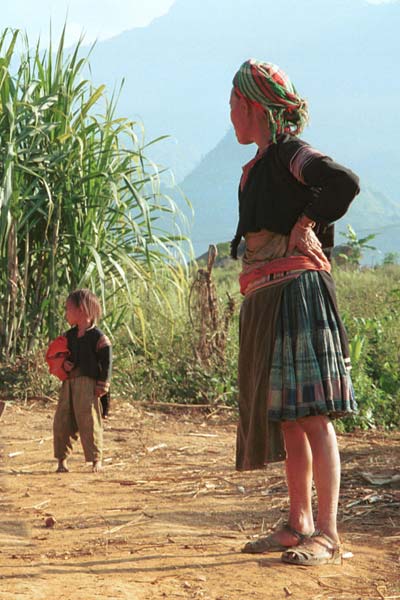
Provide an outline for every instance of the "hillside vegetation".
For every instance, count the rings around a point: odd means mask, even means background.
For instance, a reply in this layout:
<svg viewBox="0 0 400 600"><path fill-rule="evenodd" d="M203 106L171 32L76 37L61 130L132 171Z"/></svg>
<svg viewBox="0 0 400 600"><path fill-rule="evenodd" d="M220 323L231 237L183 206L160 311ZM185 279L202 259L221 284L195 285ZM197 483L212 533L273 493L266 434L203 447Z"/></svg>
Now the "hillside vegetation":
<svg viewBox="0 0 400 600"><path fill-rule="evenodd" d="M241 300L236 279L241 265L226 258L213 271L219 320L216 330L210 330L208 340L222 333L224 338L222 357L217 351L205 361L199 357L201 318L197 301L206 288L195 285L190 296L188 291L184 300L170 291L169 303L175 306L173 317L165 312L153 299L143 303L143 317L147 323L146 347L129 337L124 328L116 328L113 332L115 359L112 394L115 399L125 398L133 402L195 404L208 405L211 409L221 405L237 406L237 388L238 321ZM357 416L348 419L338 426L346 429L380 427L391 429L400 427L400 373L399 369L400 327L400 265L385 265L372 269L334 268L340 310L349 334L352 364L352 377L360 410ZM0 373L2 397L13 397L17 400L30 397L55 396L58 383L49 377L43 362L43 350L36 350L27 357L21 358L11 367L3 363ZM226 312L229 297L231 309L234 301L233 314ZM199 282L194 271L193 282ZM228 323L225 335L226 319Z"/></svg>

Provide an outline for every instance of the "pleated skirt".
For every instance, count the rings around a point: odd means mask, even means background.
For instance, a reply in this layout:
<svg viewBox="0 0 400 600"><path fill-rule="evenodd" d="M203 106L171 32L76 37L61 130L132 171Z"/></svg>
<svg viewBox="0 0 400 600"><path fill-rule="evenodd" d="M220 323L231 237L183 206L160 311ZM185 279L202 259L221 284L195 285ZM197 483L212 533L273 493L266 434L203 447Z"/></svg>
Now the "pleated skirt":
<svg viewBox="0 0 400 600"><path fill-rule="evenodd" d="M349 359L343 354L338 318L327 289L318 272L308 271L292 281L283 293L281 305L275 329L275 338L267 397L268 411L268 418L275 421L294 420L304 416L325 414L335 418L357 412L357 406L350 376Z"/></svg>
<svg viewBox="0 0 400 600"><path fill-rule="evenodd" d="M240 470L261 468L270 462L285 460L285 451L280 425L282 421L293 420L312 415L325 415L336 418L357 412L357 408L350 376L350 369L347 337L337 309L334 283L330 275L324 272L308 271L288 282L280 283L257 290L246 297L242 305L240 319L239 384L239 417L236 452L236 467Z"/></svg>

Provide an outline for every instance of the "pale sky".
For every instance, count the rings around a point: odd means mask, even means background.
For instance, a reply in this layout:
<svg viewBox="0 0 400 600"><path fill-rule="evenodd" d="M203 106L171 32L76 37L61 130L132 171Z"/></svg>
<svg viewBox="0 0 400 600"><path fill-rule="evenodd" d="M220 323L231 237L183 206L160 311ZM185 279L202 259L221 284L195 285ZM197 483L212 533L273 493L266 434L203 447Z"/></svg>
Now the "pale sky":
<svg viewBox="0 0 400 600"><path fill-rule="evenodd" d="M102 40L115 36L125 30L148 25L153 19L166 13L176 0L4 0L1 7L0 18L0 31L7 27L22 29L27 32L31 44L36 42L40 34L42 45L47 45L49 34L49 25L51 20L53 31L53 39L58 39L61 29L67 17L67 25L66 46L73 45L84 32L84 44L88 45L97 39ZM398 3L400 0L364 0L370 4Z"/></svg>
<svg viewBox="0 0 400 600"><path fill-rule="evenodd" d="M166 13L176 0L7 0L2 3L0 15L1 31L6 27L22 29L28 33L30 44L35 43L40 34L42 45L46 45L49 35L49 25L51 20L53 32L53 39L58 39L60 31L67 17L67 25L66 46L71 45L78 40L82 33L86 34L83 42L88 45L97 39L102 40L116 35L125 30L148 25L153 19Z"/></svg>

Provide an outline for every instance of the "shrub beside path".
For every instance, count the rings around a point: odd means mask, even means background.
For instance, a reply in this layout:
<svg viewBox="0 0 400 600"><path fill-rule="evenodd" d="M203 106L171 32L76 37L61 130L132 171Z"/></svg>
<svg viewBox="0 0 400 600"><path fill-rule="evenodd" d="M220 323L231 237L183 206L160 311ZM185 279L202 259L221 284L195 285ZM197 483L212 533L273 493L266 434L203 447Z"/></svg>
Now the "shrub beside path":
<svg viewBox="0 0 400 600"><path fill-rule="evenodd" d="M235 416L229 412L206 414L190 408L167 413L115 402L113 414L105 424L105 459L103 473L93 474L84 462L80 444L76 443L69 474L54 474L56 463L52 457L52 405L29 404L24 407L10 403L1 418L0 467L0 600L118 600L200 599L207 600L275 600L290 598L294 600L391 600L400 599L400 488L397 468L400 463L400 433L363 432L339 436L343 465L343 474L340 510L340 529L348 556L341 566L297 567L282 565L277 554L254 556L241 554L240 549L245 541L283 521L287 512L287 498L282 465L274 465L265 471L238 473L234 468Z"/></svg>

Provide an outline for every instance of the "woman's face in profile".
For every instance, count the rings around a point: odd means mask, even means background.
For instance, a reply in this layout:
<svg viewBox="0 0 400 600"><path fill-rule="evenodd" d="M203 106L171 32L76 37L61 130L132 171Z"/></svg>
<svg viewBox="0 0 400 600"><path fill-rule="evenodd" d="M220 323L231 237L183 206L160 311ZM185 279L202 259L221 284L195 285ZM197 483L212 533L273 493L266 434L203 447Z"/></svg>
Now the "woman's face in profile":
<svg viewBox="0 0 400 600"><path fill-rule="evenodd" d="M230 100L230 116L238 142L242 144L247 144L254 143L251 134L250 111L245 99L240 97L236 94L234 89L232 89Z"/></svg>

